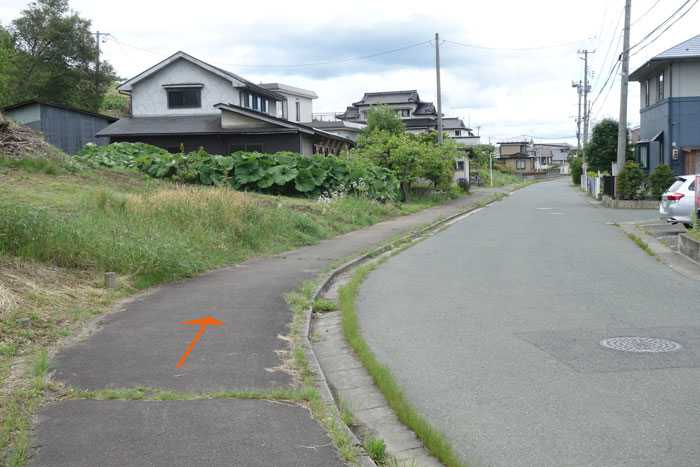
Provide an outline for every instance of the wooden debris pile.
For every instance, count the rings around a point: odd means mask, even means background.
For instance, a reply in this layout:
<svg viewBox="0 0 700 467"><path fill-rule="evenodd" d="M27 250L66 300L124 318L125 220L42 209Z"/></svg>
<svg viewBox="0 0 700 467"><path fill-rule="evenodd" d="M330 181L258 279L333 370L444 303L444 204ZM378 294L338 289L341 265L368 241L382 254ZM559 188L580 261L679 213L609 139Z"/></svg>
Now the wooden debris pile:
<svg viewBox="0 0 700 467"><path fill-rule="evenodd" d="M46 142L42 133L17 124L0 112L0 155L15 159L27 156L32 156L53 157L58 158L64 156L62 152L50 144Z"/></svg>

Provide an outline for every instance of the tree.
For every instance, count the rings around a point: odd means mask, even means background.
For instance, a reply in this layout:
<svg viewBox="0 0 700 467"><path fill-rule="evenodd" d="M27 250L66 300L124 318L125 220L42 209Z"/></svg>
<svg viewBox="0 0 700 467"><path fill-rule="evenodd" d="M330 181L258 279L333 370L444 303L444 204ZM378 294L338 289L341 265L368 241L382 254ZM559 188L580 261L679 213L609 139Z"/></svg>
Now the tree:
<svg viewBox="0 0 700 467"><path fill-rule="evenodd" d="M436 142L436 135L426 134L415 135L402 133L398 134L392 134L385 130L376 129L369 134L360 135L357 141L357 146L351 153L350 157L359 158L371 163L391 170L399 180L405 202L410 199L411 185L419 178L424 178L430 180L436 188L445 188L451 185L454 174L456 147L453 141L446 141L442 147L433 141L433 135Z"/></svg>
<svg viewBox="0 0 700 467"><path fill-rule="evenodd" d="M495 146L488 144L482 144L473 147L474 155L474 160L479 167L484 168L488 168L491 156L495 150Z"/></svg>
<svg viewBox="0 0 700 467"><path fill-rule="evenodd" d="M607 171L611 169L611 163L616 162L617 158L618 121L610 118L606 118L597 123L593 128L590 141L585 146L583 150L585 160L588 164L589 170L596 171ZM629 160L633 159L628 129L627 134L626 159Z"/></svg>
<svg viewBox="0 0 700 467"><path fill-rule="evenodd" d="M100 62L97 67L98 48L90 29L91 22L69 9L68 0L35 0L13 21L10 30L18 56L18 64L12 76L15 87L14 92L16 100L24 100L35 98L94 111L99 110L105 93L115 77L112 66L106 62Z"/></svg>
<svg viewBox="0 0 700 467"><path fill-rule="evenodd" d="M435 188L440 189L448 189L454 180L455 162L457 154L456 143L452 140L445 140L442 146L435 143L425 142L421 144L423 152L419 160L420 166L420 177L430 180Z"/></svg>
<svg viewBox="0 0 700 467"><path fill-rule="evenodd" d="M368 135L372 133L376 130L382 130L394 135L398 135L405 132L406 126L396 113L396 111L387 105L381 104L383 105L374 105L370 107L368 118L366 124L365 135Z"/></svg>
<svg viewBox="0 0 700 467"><path fill-rule="evenodd" d="M12 38L8 31L0 25L0 106L5 106L15 103L14 90L14 81L13 77L16 72L17 58L18 58Z"/></svg>

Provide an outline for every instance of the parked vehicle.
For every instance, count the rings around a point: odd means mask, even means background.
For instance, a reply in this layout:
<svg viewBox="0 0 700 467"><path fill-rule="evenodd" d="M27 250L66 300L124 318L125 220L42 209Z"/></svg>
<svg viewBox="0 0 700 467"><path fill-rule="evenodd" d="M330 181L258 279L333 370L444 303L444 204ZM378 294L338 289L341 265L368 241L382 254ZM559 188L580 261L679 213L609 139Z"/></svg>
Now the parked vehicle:
<svg viewBox="0 0 700 467"><path fill-rule="evenodd" d="M692 214L695 207L695 179L697 174L690 174L688 175L676 176L674 182L662 196L659 211L661 219L674 224L679 223L683 223L687 228L691 228ZM700 216L700 212L695 214Z"/></svg>

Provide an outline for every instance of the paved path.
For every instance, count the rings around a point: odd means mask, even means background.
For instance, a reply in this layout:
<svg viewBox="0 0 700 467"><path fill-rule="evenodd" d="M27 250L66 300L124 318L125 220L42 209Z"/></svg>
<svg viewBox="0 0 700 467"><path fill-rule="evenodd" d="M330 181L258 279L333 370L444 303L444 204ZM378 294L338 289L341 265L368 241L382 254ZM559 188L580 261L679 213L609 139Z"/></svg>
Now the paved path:
<svg viewBox="0 0 700 467"><path fill-rule="evenodd" d="M700 284L676 272L645 253L609 222L653 218L653 212L595 209L563 181L540 183L519 191L498 204L473 215L396 256L375 270L362 286L357 305L363 335L380 362L387 363L419 412L447 433L470 466L593 466L700 465L700 390ZM682 344L682 349L665 353L633 353L607 349L598 344L602 339L633 336L662 338Z"/></svg>
<svg viewBox="0 0 700 467"><path fill-rule="evenodd" d="M290 387L292 378L279 368L282 362L279 353L287 349L287 342L279 337L287 334L292 315L282 297L337 261L442 216L446 216L487 198L499 190L481 189L472 195L419 213L389 221L272 258L252 260L236 266L217 270L183 282L162 286L123 304L122 310L105 316L99 330L79 343L60 351L53 362L54 378L80 389L129 388L138 386L205 395L224 390L266 390ZM327 435L304 407L267 401L215 400L206 398L194 401L105 401L75 400L48 404L40 409L35 427L37 449L33 457L38 465L259 465L341 465ZM180 369L177 364L200 327L178 323L211 316L228 324L208 327Z"/></svg>

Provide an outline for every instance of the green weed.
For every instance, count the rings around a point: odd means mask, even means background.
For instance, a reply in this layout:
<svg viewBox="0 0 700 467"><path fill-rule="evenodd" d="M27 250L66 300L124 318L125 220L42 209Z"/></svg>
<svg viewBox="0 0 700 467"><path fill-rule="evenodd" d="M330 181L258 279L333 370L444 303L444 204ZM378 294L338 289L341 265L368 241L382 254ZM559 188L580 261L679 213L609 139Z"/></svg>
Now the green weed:
<svg viewBox="0 0 700 467"><path fill-rule="evenodd" d="M375 263L358 267L349 282L339 289L343 328L348 342L358 355L375 382L393 408L399 419L421 439L428 450L449 467L465 465L454 452L449 442L444 434L434 429L424 417L418 414L408 401L388 367L378 362L360 334L357 315L355 309L355 300L359 291L359 285L370 271L387 259L386 256Z"/></svg>
<svg viewBox="0 0 700 467"><path fill-rule="evenodd" d="M375 438L370 435L366 435L364 443L364 447L371 459L377 463L383 463L386 458L386 445L383 439L379 438Z"/></svg>

